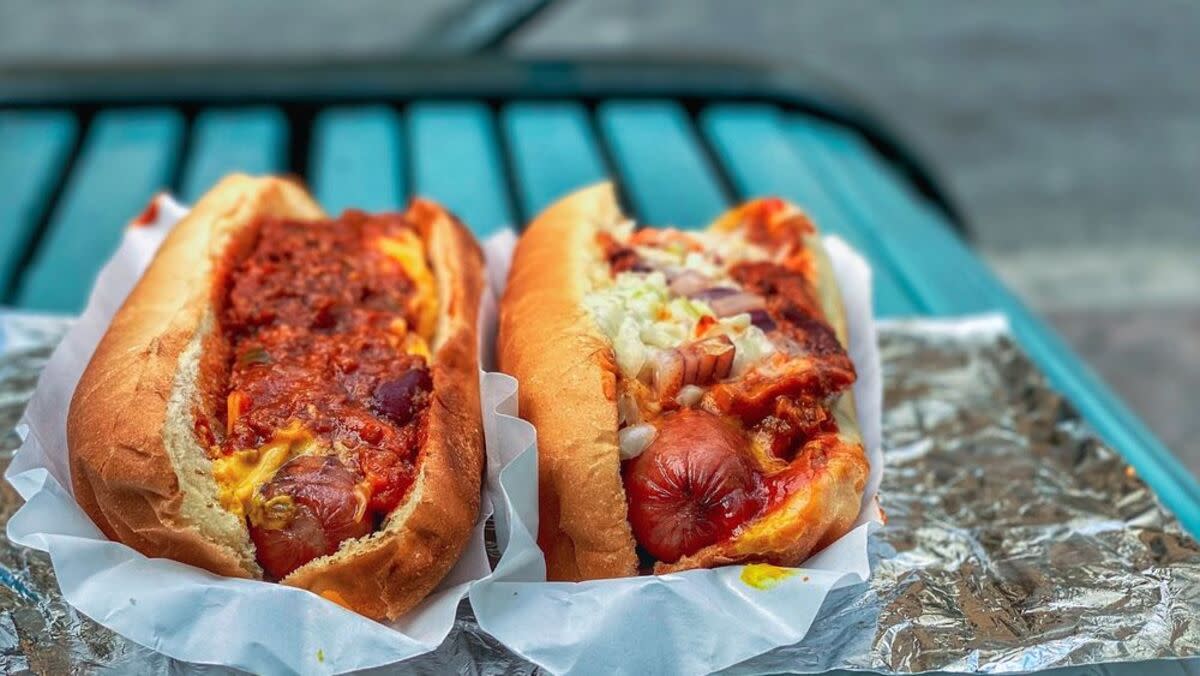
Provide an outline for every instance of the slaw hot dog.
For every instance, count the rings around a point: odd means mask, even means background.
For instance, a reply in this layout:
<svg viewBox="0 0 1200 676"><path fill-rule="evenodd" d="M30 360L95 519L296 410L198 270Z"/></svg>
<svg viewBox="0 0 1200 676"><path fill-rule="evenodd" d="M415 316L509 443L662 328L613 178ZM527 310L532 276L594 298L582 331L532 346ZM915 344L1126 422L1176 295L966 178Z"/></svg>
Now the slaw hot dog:
<svg viewBox="0 0 1200 676"><path fill-rule="evenodd" d="M500 367L520 380L520 411L539 431L540 540L551 579L580 580L749 562L796 565L848 530L858 516L868 463L857 430L851 386L857 375L845 349L847 334L839 294L815 227L801 211L779 199L753 200L719 217L707 230L695 232L650 228L638 230L619 211L610 185L599 185L568 196L538 216L519 241L502 304L497 348Z"/></svg>

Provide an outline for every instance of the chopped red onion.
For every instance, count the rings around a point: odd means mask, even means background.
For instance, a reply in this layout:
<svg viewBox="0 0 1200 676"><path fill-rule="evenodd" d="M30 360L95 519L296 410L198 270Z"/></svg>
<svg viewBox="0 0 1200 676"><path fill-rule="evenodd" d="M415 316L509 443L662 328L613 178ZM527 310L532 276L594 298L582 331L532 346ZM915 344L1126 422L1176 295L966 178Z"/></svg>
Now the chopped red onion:
<svg viewBox="0 0 1200 676"><path fill-rule="evenodd" d="M761 295L745 292L740 292L708 301L710 306L718 317L725 317L752 312L753 310L765 308L765 301Z"/></svg>
<svg viewBox="0 0 1200 676"><path fill-rule="evenodd" d="M660 400L667 400L675 397L683 386L690 385L704 385L726 378L730 374L735 354L735 348L729 337L724 334L688 344L660 354L656 361L654 369L654 381Z"/></svg>
<svg viewBox="0 0 1200 676"><path fill-rule="evenodd" d="M705 289L711 282L707 277L700 273L693 270L684 270L672 277L669 284L670 290L674 293L681 296L690 296Z"/></svg>
<svg viewBox="0 0 1200 676"><path fill-rule="evenodd" d="M763 308L757 308L749 312L750 316L751 324L755 326L765 333L776 330L778 325L770 316L768 312Z"/></svg>
<svg viewBox="0 0 1200 676"><path fill-rule="evenodd" d="M710 287L696 292L690 295L693 299L708 302L736 294L741 292L738 289L729 287Z"/></svg>

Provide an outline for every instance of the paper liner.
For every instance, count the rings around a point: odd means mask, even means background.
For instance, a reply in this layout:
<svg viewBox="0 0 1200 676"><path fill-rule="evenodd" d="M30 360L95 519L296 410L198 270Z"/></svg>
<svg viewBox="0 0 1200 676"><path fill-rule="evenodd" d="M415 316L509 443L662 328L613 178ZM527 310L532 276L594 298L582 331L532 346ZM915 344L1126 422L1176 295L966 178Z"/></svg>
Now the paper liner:
<svg viewBox="0 0 1200 676"><path fill-rule="evenodd" d="M826 237L826 244L844 299L850 337L849 351L859 373L854 389L861 430L871 467L861 512L855 528L817 554L780 583L766 590L742 581L743 565L665 575L574 583L545 583L545 563L536 543L537 522L536 433L531 425L517 417L516 385L512 378L495 406L498 416L490 422L488 451L509 464L501 472L489 472L489 490L496 508L498 538L502 534L508 545L493 575L472 587L469 596L480 627L521 656L555 673L615 673L696 674L720 669L803 639L827 595L835 588L866 581L871 573L867 550L868 533L883 522L875 500L882 471L880 415L882 392L880 364L871 310L871 274L867 263L839 238ZM486 245L489 261L506 261L511 257L512 235L499 235Z"/></svg>
<svg viewBox="0 0 1200 676"><path fill-rule="evenodd" d="M136 642L180 660L237 667L254 672L285 671L335 673L391 664L438 648L454 625L457 607L473 582L490 574L483 532L488 500L463 555L434 593L399 621L388 624L372 621L301 589L266 582L226 578L167 559L151 559L122 544L107 540L71 497L66 438L66 418L72 391L104 331L171 227L188 212L186 208L162 194L154 222L129 227L117 252L101 271L82 317L72 326L47 363L18 429L25 438L5 476L27 502L8 522L8 536L13 542L49 552L65 600L96 622ZM479 322L486 333L494 323L495 307L489 293L485 298ZM483 390L481 401L496 398ZM489 382L481 371L481 385Z"/></svg>

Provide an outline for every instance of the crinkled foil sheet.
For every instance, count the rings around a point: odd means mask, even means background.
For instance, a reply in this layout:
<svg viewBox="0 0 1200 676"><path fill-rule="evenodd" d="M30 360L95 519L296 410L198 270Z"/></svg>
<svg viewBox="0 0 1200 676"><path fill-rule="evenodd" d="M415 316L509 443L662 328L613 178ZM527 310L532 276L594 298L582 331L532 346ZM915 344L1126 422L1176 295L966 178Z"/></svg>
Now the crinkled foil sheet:
<svg viewBox="0 0 1200 676"><path fill-rule="evenodd" d="M880 332L885 374L884 436L887 461L881 494L890 522L873 540L874 572L871 583L834 592L805 640L734 667L732 673L791 672L861 669L901 673L933 670L1015 672L1074 665L1200 656L1200 549L1114 451L1104 446L1005 335L992 332L963 333L920 322L884 325ZM176 673L217 669L182 664L120 638L71 609L60 597L47 556L2 542L0 548L0 667L7 672L64 673L71 672ZM34 386L37 374L66 324L0 315L6 338L0 360L0 445L5 465L19 441L11 430ZM464 601L456 629L439 649L406 665L421 673L520 673L537 671L480 631ZM0 516L5 522L18 505L18 497L4 484Z"/></svg>

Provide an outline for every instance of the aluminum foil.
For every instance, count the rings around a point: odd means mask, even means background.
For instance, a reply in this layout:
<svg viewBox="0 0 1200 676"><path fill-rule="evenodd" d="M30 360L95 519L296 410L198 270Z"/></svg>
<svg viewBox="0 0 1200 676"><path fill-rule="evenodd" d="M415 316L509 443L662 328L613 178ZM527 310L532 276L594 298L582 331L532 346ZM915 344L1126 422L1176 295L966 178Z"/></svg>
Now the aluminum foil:
<svg viewBox="0 0 1200 676"><path fill-rule="evenodd" d="M169 659L111 633L74 610L60 596L48 555L16 546L0 537L0 668L5 673L59 674L110 668L115 671L146 670L166 671ZM20 440L13 428L33 391L41 368L67 327L67 321L60 319L0 314L0 468L6 468ZM0 524L4 525L19 506L20 498L6 482L0 482Z"/></svg>
<svg viewBox="0 0 1200 676"><path fill-rule="evenodd" d="M1076 665L1200 656L1200 549L1114 451L1104 446L1002 331L923 322L880 325L885 378L884 439L887 459L881 494L890 522L873 540L874 573L870 583L833 592L805 640L734 667L732 673L803 672L856 668L903 674L930 670L1016 672ZM15 672L187 673L220 669L177 662L116 636L71 609L60 599L47 556L0 541L0 670ZM0 314L0 470L19 443L12 429L65 322ZM439 649L404 665L419 673L524 673L537 671L481 631L464 601L455 630ZM0 522L16 509L18 497L4 484L0 498Z"/></svg>

